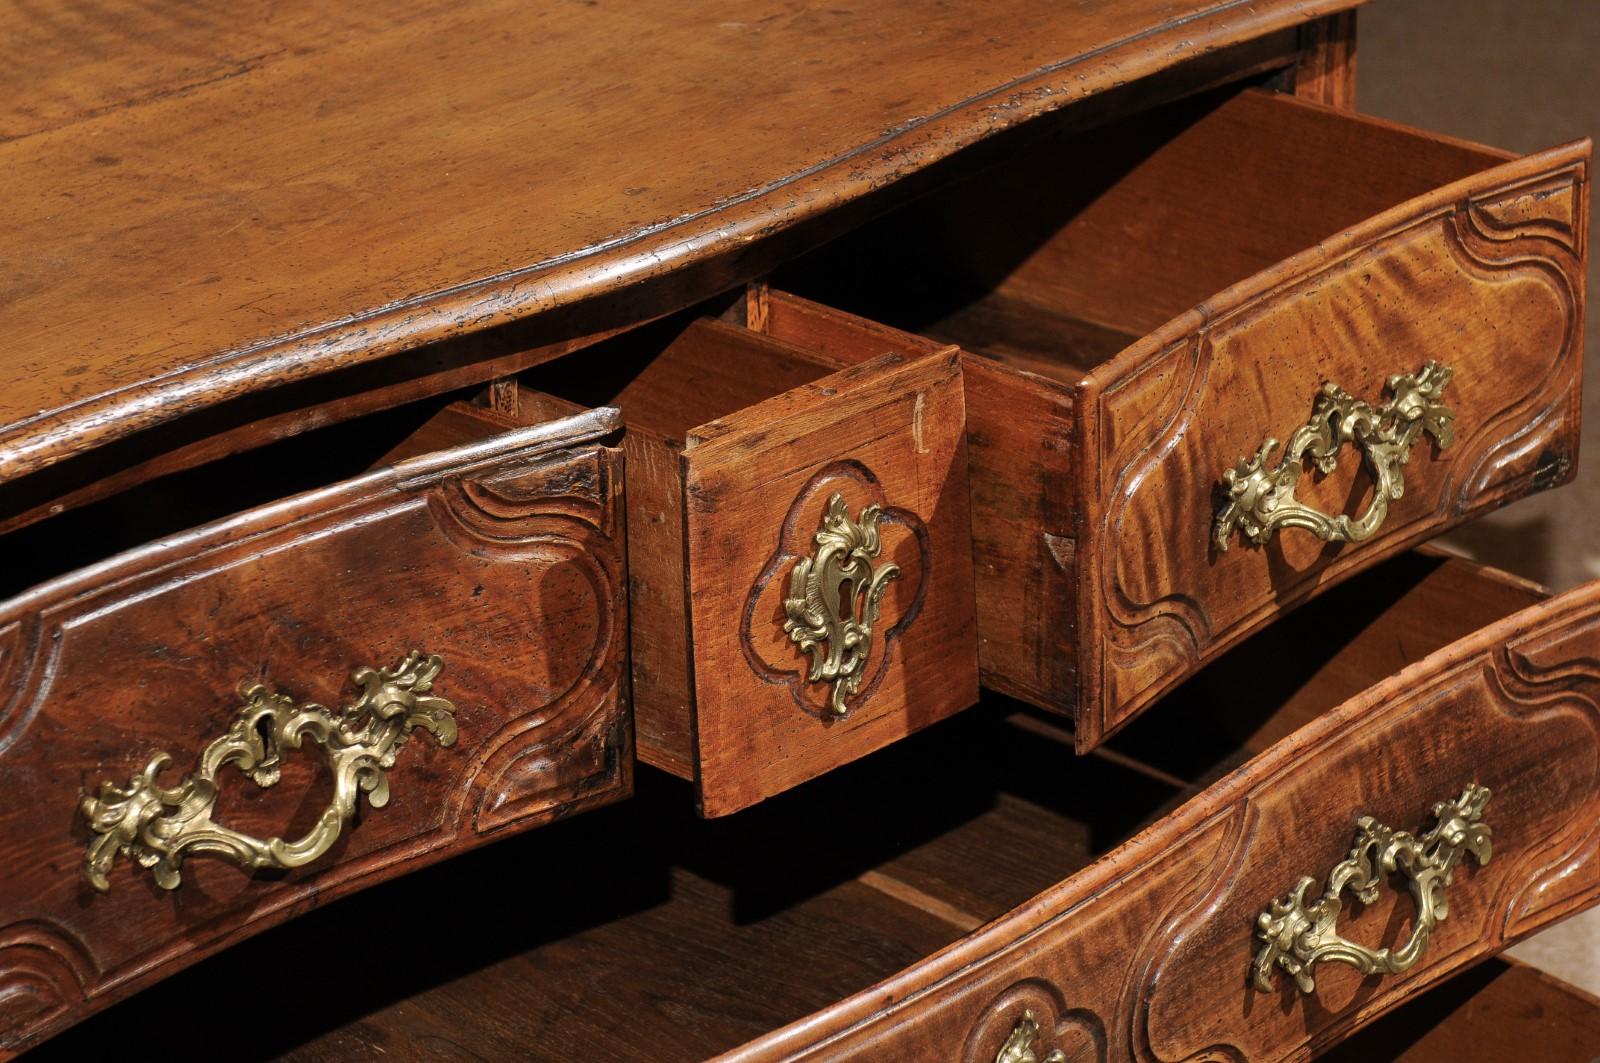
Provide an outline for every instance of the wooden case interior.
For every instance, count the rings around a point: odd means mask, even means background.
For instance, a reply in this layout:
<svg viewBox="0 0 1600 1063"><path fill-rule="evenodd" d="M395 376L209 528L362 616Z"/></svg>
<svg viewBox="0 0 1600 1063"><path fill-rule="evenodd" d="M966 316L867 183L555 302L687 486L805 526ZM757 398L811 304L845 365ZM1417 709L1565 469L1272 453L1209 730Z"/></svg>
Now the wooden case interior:
<svg viewBox="0 0 1600 1063"><path fill-rule="evenodd" d="M591 349L586 356L553 361L522 373L519 401L542 414L566 414L602 405L619 407L629 432L641 434L665 447L682 450L694 428L827 375L834 367L800 345L758 333L694 310L635 329Z"/></svg>
<svg viewBox="0 0 1600 1063"><path fill-rule="evenodd" d="M1070 384L1144 334L1229 287L1349 227L1419 195L1502 162L1505 153L1257 89L1228 88L1192 97L1089 132L1042 136L998 165L932 193L777 271L774 286Z"/></svg>

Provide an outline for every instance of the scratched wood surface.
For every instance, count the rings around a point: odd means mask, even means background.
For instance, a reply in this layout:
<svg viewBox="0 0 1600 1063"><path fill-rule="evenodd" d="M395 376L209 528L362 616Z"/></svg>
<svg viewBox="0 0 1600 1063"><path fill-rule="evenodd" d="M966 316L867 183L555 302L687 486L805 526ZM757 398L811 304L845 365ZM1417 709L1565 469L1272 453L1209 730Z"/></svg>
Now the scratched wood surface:
<svg viewBox="0 0 1600 1063"><path fill-rule="evenodd" d="M1066 4L1021 0L940 9L917 3L576 3L531 6L506 0L332 12L319 2L152 5L107 1L70 7L14 3L0 9L0 242L7 263L0 273L0 478L10 478L135 430L220 402L625 287L721 255L866 193L993 133L1220 48L1353 6L1355 0L1079 0Z"/></svg>
<svg viewBox="0 0 1600 1063"><path fill-rule="evenodd" d="M627 796L633 762L624 667L626 605L619 454L597 440L618 426L614 410L521 429L463 410L445 414L392 452L400 461L363 477L263 507L73 573L0 603L0 775L11 798L0 811L0 987L0 1055L7 1055L191 962L331 899L484 842ZM355 699L349 676L358 666L391 667L412 650L441 655L444 665L433 690L453 703L460 737L448 749L417 731L389 773L391 799L384 808L364 807L328 855L293 872L253 875L215 858L186 860L179 889L168 893L126 855L111 869L109 892L95 893L80 874L91 833L78 813L79 799L107 782L125 787L157 752L173 757L159 782L171 786L235 720L243 682L261 682L298 701L338 707ZM332 795L328 770L315 744L283 752L282 781L262 790L233 768L221 771L217 821L257 837L298 838L312 826Z"/></svg>

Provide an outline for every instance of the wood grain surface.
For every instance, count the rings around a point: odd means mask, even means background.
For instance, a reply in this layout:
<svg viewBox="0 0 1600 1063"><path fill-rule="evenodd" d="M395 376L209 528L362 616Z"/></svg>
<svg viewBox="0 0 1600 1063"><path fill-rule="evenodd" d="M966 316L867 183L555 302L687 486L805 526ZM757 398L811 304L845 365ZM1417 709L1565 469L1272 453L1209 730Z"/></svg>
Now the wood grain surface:
<svg viewBox="0 0 1600 1063"><path fill-rule="evenodd" d="M1352 110L1356 107L1357 12L1349 10L1306 23L1300 29L1301 56L1290 78L1294 95L1341 109Z"/></svg>
<svg viewBox="0 0 1600 1063"><path fill-rule="evenodd" d="M1019 0L945 9L904 2L863 5L610 3L529 7L506 0L333 13L304 0L286 5L209 3L178 8L109 2L62 11L17 3L0 10L0 200L6 201L0 327L8 338L0 375L0 478L9 478L182 413L676 272L849 201L1005 128L1221 48L1353 6L1354 0L1079 0L1068 5Z"/></svg>
<svg viewBox="0 0 1600 1063"><path fill-rule="evenodd" d="M238 1044L238 1055L254 1059L629 1058L645 1043L660 1061L699 1060L799 1018L821 1038L832 1020L828 1004L985 925L1105 857L1108 878L1133 871L1116 846L1231 770L1268 734L1288 733L1405 659L1427 654L1542 596L1535 588L1456 559L1405 555L1345 584L1284 621L1304 649L1285 654L1279 641L1240 646L1207 669L1215 685L1186 684L1168 700L1173 713L1205 720L1222 688L1234 691L1215 727L1177 729L1146 717L1091 755L1074 759L1064 721L999 698L737 816L707 821L693 815L688 784L641 770L638 799L405 876L244 943L43 1045L40 1060L94 1058L123 1045L149 1016L183 1008L195 1039L228 1038L237 984L286 985L303 976L303 958L351 920L402 921L427 908L449 912L460 932L437 937L425 961L378 964L339 993L317 995ZM875 1060L959 1059L960 1042L889 1040L875 1044ZM1087 969L1073 998L1116 991L1121 969L1104 985ZM1097 1053L1094 1039L1048 1045ZM1439 611L1455 595L1476 603L1471 609ZM1436 1008L1403 1029L1423 1030ZM1557 1000L1538 986L1530 1002ZM1363 931L1380 915L1358 916Z"/></svg>
<svg viewBox="0 0 1600 1063"><path fill-rule="evenodd" d="M988 684L1074 716L1083 748L1099 743L1224 647L1361 566L1486 510L1570 479L1577 459L1589 144L1582 142L1524 158L1258 89L1222 88L1086 133L1044 137L994 168L947 187L777 272L774 285L968 350L968 416L974 493L975 567L1007 578L979 583L980 662ZM1415 372L1431 358L1457 370L1445 400L1457 414L1456 444L1436 453L1427 443L1406 468L1407 490L1374 540L1340 547L1291 529L1262 548L1237 541L1223 554L1210 543L1222 476L1242 456L1304 424L1324 380L1380 404L1389 375ZM1347 452L1333 473L1309 481L1299 495L1328 512L1360 512L1371 486L1358 458Z"/></svg>
<svg viewBox="0 0 1600 1063"><path fill-rule="evenodd" d="M1508 617L1449 645L1313 720L1125 846L917 968L727 1057L740 1060L953 1058L988 1062L1025 1009L1041 1024L1040 1046L1089 1059L1182 1059L1205 1055L1254 1060L1307 1059L1443 977L1600 898L1600 679L1592 666L1600 647L1600 584L1591 584ZM1347 966L1319 967L1315 995L1303 996L1283 978L1271 994L1248 987L1255 915L1301 875L1320 876L1347 853L1355 816L1366 814L1405 830L1424 828L1433 803L1452 798L1470 781L1492 788L1493 862L1455 874L1448 918L1436 928L1422 962L1403 975L1366 979ZM1391 891L1370 905L1347 908L1339 929L1370 945L1404 935L1411 899Z"/></svg>
<svg viewBox="0 0 1600 1063"><path fill-rule="evenodd" d="M11 798L0 811L0 987L0 1054L11 1053L188 963L331 899L509 832L547 822L628 794L633 760L623 672L626 614L619 454L596 441L618 427L614 410L506 432L505 426L464 415L396 452L423 450L369 475L226 519L48 582L0 606L0 770ZM454 703L459 740L447 749L420 736L408 743L391 772L389 805L363 809L327 857L288 873L251 875L222 860L190 859L177 890L164 892L129 858L118 859L108 892L95 894L80 874L91 832L78 814L78 799L108 781L123 787L159 751L174 757L162 783L172 785L235 719L241 682L262 682L302 703L348 704L352 669L391 666L414 648L444 658L434 691ZM296 837L310 827L331 796L326 769L310 744L298 755L285 750L282 782L259 790L239 771L222 772L218 821L258 837Z"/></svg>
<svg viewBox="0 0 1600 1063"><path fill-rule="evenodd" d="M1079 427L1084 458L1079 533L1080 741L1090 746L1171 688L1203 661L1301 599L1358 568L1515 498L1571 480L1578 459L1589 145L1584 141L1495 167L1410 200L1218 295L1152 333L1089 375ZM1445 450L1423 441L1405 469L1405 490L1374 537L1360 544L1329 544L1290 529L1259 548L1236 541L1224 555L1210 541L1221 475L1270 436L1283 440L1308 417L1317 389L1328 380L1377 405L1389 375L1416 372L1432 359L1456 371L1443 401L1455 412L1455 441ZM1346 452L1335 470L1297 493L1324 512L1360 513L1370 488L1362 465ZM1312 107L1246 94L1254 103Z"/></svg>
<svg viewBox="0 0 1600 1063"><path fill-rule="evenodd" d="M888 352L694 429L684 453L686 579L689 607L699 799L707 816L733 812L889 744L977 702L978 683L964 403L959 354L950 348L912 357L891 348ZM828 707L831 683L808 680L809 659L785 633L783 605L796 562L817 552L816 539L830 496L840 494L853 521L871 504L881 507L879 565L895 564L900 574L885 587L860 690L846 700L847 715L837 717Z"/></svg>
<svg viewBox="0 0 1600 1063"><path fill-rule="evenodd" d="M1600 999L1533 967L1496 959L1457 977L1376 1022L1318 1059L1323 1063L1367 1063L1380 1059L1390 1063L1461 1063L1468 1060L1501 1061L1536 1060L1540 1063L1593 1063L1600 1055Z"/></svg>

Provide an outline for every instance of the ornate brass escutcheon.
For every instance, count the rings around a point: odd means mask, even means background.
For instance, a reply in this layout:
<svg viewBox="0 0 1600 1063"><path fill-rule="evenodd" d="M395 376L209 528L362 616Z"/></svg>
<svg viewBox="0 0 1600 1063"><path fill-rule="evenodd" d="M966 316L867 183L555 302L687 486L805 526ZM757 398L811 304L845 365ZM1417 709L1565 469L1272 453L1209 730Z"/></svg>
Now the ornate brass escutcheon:
<svg viewBox="0 0 1600 1063"><path fill-rule="evenodd" d="M829 710L840 718L848 713L847 698L859 692L871 651L874 627L886 585L900 575L898 565L874 566L881 549L878 523L881 508L875 503L863 508L858 522L851 520L843 494L836 492L829 498L822 524L814 539L817 549L814 555L797 561L791 575L789 596L784 599L784 631L811 659L807 680L832 683Z"/></svg>
<svg viewBox="0 0 1600 1063"><path fill-rule="evenodd" d="M1067 1056L1059 1049L1053 1050L1041 1059L1036 1053L1034 1046L1038 1033L1038 1024L1032 1011L1025 1011L1012 1030L996 1057L995 1063L1065 1063Z"/></svg>
<svg viewBox="0 0 1600 1063"><path fill-rule="evenodd" d="M157 780L172 758L158 752L124 789L105 781L96 796L84 796L79 807L94 834L87 850L83 873L96 890L109 889L108 873L120 853L153 870L156 884L169 891L180 885L183 860L190 855L218 856L249 870L299 867L326 853L355 814L360 793L366 791L371 807L382 808L390 799L387 773L415 727L432 732L442 746L451 746L458 735L451 702L431 694L433 681L444 665L439 657L413 651L392 669L357 668L351 679L362 692L353 703L335 711L316 704L295 705L293 700L257 683L241 691L244 702L227 732L210 743L200 756L198 769L167 789ZM258 839L213 822L212 816L220 790L219 772L233 763L261 788L279 782L282 751L300 747L306 739L321 747L334 776L334 798L306 835L298 840Z"/></svg>
<svg viewBox="0 0 1600 1063"><path fill-rule="evenodd" d="M1432 810L1437 824L1419 838L1405 832L1396 832L1366 816L1357 819L1357 840L1348 858L1332 868L1322 896L1307 904L1306 895L1315 882L1305 876L1282 898L1274 901L1259 915L1257 935L1265 942L1253 964L1254 985L1263 992L1272 990L1277 967L1291 974L1302 993L1314 992L1313 967L1322 960L1351 965L1364 974L1403 972L1418 962L1436 925L1449 915L1445 889L1450 885L1455 867L1470 852L1481 866L1489 863L1492 854L1491 830L1480 818L1491 794L1487 788L1470 784L1454 802L1439 802ZM1335 930L1347 886L1363 904L1373 904L1380 894L1385 874L1405 874L1417 908L1410 938L1395 948L1370 949L1341 937Z"/></svg>
<svg viewBox="0 0 1600 1063"><path fill-rule="evenodd" d="M1426 431L1443 448L1452 444L1454 413L1439 400L1454 371L1430 361L1415 374L1390 376L1386 384L1392 399L1377 408L1325 382L1315 402L1310 420L1292 433L1279 463L1271 469L1265 465L1278 440L1268 437L1253 458L1240 458L1235 467L1222 473L1227 499L1214 521L1213 540L1219 551L1226 551L1235 528L1256 544L1263 544L1281 527L1302 527L1324 541L1360 542L1374 534L1384 521L1390 503L1404 496L1403 468L1418 437ZM1309 458L1324 474L1332 472L1344 443L1354 443L1375 479L1372 501L1362 516L1328 515L1297 500L1294 493Z"/></svg>

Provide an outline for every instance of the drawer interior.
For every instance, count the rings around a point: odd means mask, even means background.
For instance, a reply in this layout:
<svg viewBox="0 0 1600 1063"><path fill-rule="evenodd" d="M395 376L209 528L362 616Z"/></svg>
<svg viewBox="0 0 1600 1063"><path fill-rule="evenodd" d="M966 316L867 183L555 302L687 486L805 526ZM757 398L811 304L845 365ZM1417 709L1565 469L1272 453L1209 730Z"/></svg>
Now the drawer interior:
<svg viewBox="0 0 1600 1063"><path fill-rule="evenodd" d="M540 423L528 417L508 417L472 403L458 393L388 409L284 439L208 463L148 479L110 495L1 534L0 545L8 560L0 576L0 599L143 544L300 493L358 476L372 469L424 453L492 437L523 424Z"/></svg>
<svg viewBox="0 0 1600 1063"><path fill-rule="evenodd" d="M91 1057L128 1035L143 1016L182 1006L200 1039L229 1037L239 985L294 985L310 958L337 948L350 924L397 928L392 961L372 966L314 1007L282 1009L252 1044L264 1058L350 1058L398 1045L443 1044L486 1058L627 1058L645 1043L663 1060L701 1059L820 1009L897 972L1034 896L1160 818L1273 739L1399 667L1541 597L1533 586L1440 554L1399 557L1317 600L1278 629L1231 652L1173 695L1174 714L1205 712L1203 727L1161 727L1143 719L1089 757L1073 758L1071 734L1056 721L1001 698L737 816L708 821L694 816L689 785L661 774L640 772L636 800L490 847L337 903L220 955L46 1044L37 1059Z"/></svg>
<svg viewBox="0 0 1600 1063"><path fill-rule="evenodd" d="M1507 160L1505 153L1257 89L1227 89L1197 96L1085 134L1060 134L1037 141L1001 165L939 190L778 271L773 283L801 295L1070 383L1144 334L1228 287L1342 230L1416 196Z"/></svg>
<svg viewBox="0 0 1600 1063"><path fill-rule="evenodd" d="M826 376L837 367L803 346L752 331L720 319L692 314L672 317L619 336L577 357L554 361L525 372L521 378L525 388L519 400L541 414L560 415L602 405L620 407L629 433L640 433L674 448L682 448L694 428Z"/></svg>

